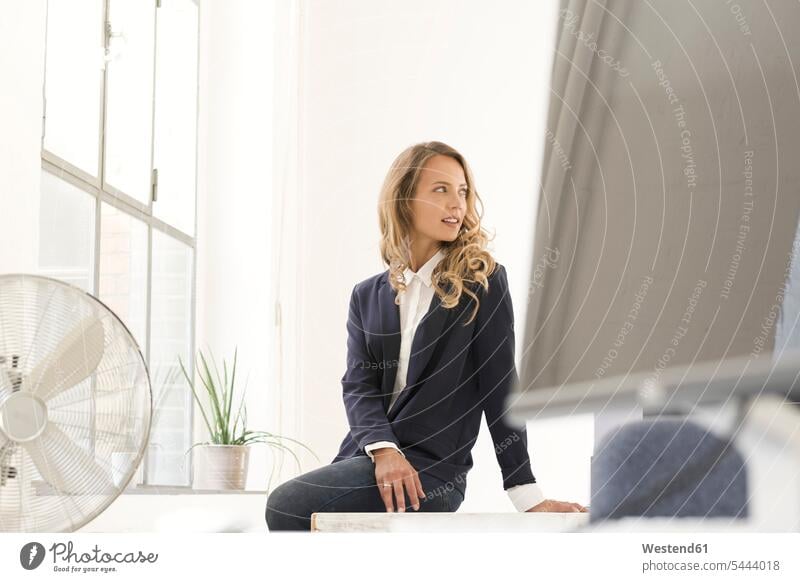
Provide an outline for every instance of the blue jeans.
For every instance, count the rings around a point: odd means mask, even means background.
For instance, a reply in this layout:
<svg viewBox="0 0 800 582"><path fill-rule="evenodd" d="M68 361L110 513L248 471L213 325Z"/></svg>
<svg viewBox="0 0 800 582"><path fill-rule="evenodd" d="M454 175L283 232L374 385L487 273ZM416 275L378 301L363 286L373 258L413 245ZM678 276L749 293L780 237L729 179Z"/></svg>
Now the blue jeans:
<svg viewBox="0 0 800 582"><path fill-rule="evenodd" d="M357 456L324 466L294 478L280 485L268 496L265 517L269 531L288 530L309 531L311 514L318 512L386 512L386 507L376 485L375 466L367 456ZM424 472L417 473L426 496L421 498L419 512L455 512L463 501L463 496L454 485ZM406 491L405 496L406 512L414 512L411 502Z"/></svg>

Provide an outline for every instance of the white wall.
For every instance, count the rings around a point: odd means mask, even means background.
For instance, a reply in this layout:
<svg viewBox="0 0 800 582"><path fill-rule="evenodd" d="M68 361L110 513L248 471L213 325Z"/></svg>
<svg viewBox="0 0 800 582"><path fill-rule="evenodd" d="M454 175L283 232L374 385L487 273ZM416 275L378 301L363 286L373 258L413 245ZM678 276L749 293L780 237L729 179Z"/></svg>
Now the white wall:
<svg viewBox="0 0 800 582"><path fill-rule="evenodd" d="M492 246L496 258L507 267L518 321L525 317L532 234L542 153L557 3L457 1L423 1L353 0L343 3L310 0L307 4L303 44L301 120L302 128L302 245L297 260L302 267L297 298L300 308L300 382L302 435L329 463L347 430L340 380L344 370L347 308L352 285L384 269L378 251L377 197L380 184L393 158L409 144L436 138L461 150L472 166L485 207L484 225L498 234ZM530 425L529 445L534 471L548 496L588 503L590 436L587 418L568 423ZM485 423L473 453L475 467L470 474L465 510L512 510L504 491Z"/></svg>
<svg viewBox="0 0 800 582"><path fill-rule="evenodd" d="M277 414L268 400L272 369L272 341L273 306L271 260L273 94L273 3L234 0L225 2L207 1L201 3L198 149L197 349L211 349L219 359L224 355L230 362L238 345L237 390L247 389L248 429L274 431ZM252 449L248 489L265 489L267 482L269 451L263 444ZM202 416L195 413L196 438L206 439Z"/></svg>
<svg viewBox="0 0 800 582"><path fill-rule="evenodd" d="M0 0L0 76L3 88L0 92L0 273L19 272L36 272L38 268L39 191L41 168L41 143L43 95L46 0L19 2Z"/></svg>
<svg viewBox="0 0 800 582"><path fill-rule="evenodd" d="M530 230L533 226L555 24L555 5L541 9L521 1L506 3L502 12L481 2L395 2L351 0L344 3L282 0L274 3L275 14L260 4L241 0L224 4L204 1L201 19L201 63L198 261L198 345L229 350L238 342L244 364L253 372L249 405L253 428L264 428L308 443L320 459L301 454L303 472L331 461L347 429L340 384L345 358L345 326L349 293L355 283L384 269L378 255L377 190L393 157L411 143L437 138L459 148L471 162L486 207L485 224L498 235L493 247L496 257L508 267L518 318L525 316ZM469 503L480 498L483 507L509 508L486 430L475 450L476 468L471 477ZM532 427L530 447L537 476L546 484L559 479L552 469L567 450L536 445L555 433L540 434ZM266 487L265 469L253 464L248 487ZM289 457L283 459L280 481L299 473ZM588 494L588 464L583 483ZM274 120L267 115L274 104Z"/></svg>

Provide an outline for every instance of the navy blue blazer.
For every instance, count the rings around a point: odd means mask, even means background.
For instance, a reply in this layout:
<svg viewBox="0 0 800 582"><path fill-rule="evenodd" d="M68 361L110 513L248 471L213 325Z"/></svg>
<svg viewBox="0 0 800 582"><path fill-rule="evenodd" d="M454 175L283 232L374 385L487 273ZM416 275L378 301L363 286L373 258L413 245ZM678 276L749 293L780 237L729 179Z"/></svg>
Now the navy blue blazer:
<svg viewBox="0 0 800 582"><path fill-rule="evenodd" d="M525 426L510 425L505 414L505 398L519 381L514 361L515 345L512 303L504 267L498 263L489 278L489 291L475 283L464 283L480 297L479 311L471 323L464 325L474 309L474 299L463 292L458 306L447 310L436 293L413 338L406 385L391 410L387 412L397 372L400 344L399 306L394 303L396 293L388 281L389 269L357 284L352 291L347 324L347 368L342 378L343 398L350 427L332 463L365 454L364 446L375 441L391 441L397 444L413 467L450 482L463 494L466 488L466 475L473 465L471 450L478 436L482 413L486 417L505 488L536 482L531 470Z"/></svg>

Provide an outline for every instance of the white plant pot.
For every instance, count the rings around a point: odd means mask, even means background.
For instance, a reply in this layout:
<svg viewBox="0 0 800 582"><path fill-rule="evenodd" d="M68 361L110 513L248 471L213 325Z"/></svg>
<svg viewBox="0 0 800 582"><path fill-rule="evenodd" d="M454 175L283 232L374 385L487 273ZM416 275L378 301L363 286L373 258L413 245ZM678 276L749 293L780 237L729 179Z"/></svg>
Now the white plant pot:
<svg viewBox="0 0 800 582"><path fill-rule="evenodd" d="M244 490L247 478L250 447L245 445L199 445L193 449L193 489L200 490Z"/></svg>

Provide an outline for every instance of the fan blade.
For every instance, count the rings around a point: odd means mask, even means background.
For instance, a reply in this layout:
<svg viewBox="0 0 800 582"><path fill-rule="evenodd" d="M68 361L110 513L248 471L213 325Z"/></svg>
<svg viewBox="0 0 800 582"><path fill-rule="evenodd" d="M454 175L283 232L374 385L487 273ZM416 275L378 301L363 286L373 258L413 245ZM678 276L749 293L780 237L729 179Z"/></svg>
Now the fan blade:
<svg viewBox="0 0 800 582"><path fill-rule="evenodd" d="M16 476L16 469L9 464L11 458L14 454L15 450L14 442L10 440L0 431L0 485L7 484L8 480Z"/></svg>
<svg viewBox="0 0 800 582"><path fill-rule="evenodd" d="M32 392L46 401L61 392L83 381L97 368L104 352L104 330L102 321L93 316L88 316L79 322L61 342L54 351L40 362L27 378L27 384Z"/></svg>
<svg viewBox="0 0 800 582"><path fill-rule="evenodd" d="M11 444L10 440L5 436L1 429L0 431L0 484L3 481L2 476L3 478L2 472L6 470L6 466L4 463L5 457L7 453L6 447Z"/></svg>
<svg viewBox="0 0 800 582"><path fill-rule="evenodd" d="M97 494L111 488L111 481L107 472L97 464L95 460L59 429L50 423L40 437L32 441L21 443L30 456L42 477L55 489L64 494Z"/></svg>

